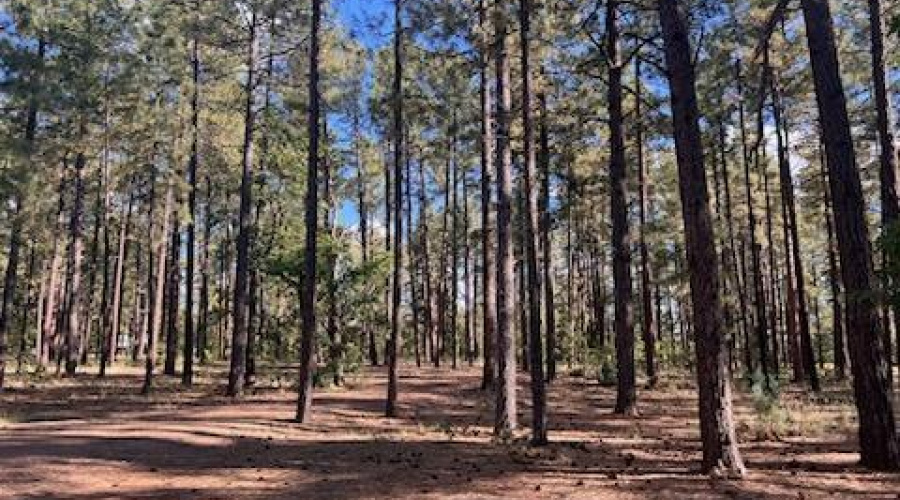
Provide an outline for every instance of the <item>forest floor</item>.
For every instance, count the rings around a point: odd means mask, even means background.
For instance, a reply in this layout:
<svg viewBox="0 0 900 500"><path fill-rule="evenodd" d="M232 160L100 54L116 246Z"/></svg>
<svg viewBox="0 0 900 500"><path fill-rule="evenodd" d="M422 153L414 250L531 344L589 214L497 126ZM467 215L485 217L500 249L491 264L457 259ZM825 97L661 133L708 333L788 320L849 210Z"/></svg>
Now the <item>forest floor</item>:
<svg viewBox="0 0 900 500"><path fill-rule="evenodd" d="M526 447L524 438L504 445L491 441L491 399L478 389L480 371L405 367L401 373L400 418L384 419L385 370L369 369L342 388L317 392L312 423L301 425L291 422L295 410L294 371L268 367L254 389L237 403L224 396L222 367L203 368L193 389L182 389L174 377L158 377L158 389L151 398L137 395L142 376L138 368L120 368L104 381L87 374L70 379L12 379L12 389L0 396L0 499L355 499L395 499L564 498L568 499L693 498L793 499L800 498L900 498L900 475L869 473L856 466L854 412L845 388L833 386L814 398L786 390L781 408L765 410L748 394L737 393L737 414L743 454L751 473L742 481L714 479L698 473L699 450L695 392L686 376L663 380L656 390L639 390L640 417L613 416L614 390L580 378L562 377L550 387L552 444L543 450ZM527 426L527 376L521 375L519 396L522 425Z"/></svg>

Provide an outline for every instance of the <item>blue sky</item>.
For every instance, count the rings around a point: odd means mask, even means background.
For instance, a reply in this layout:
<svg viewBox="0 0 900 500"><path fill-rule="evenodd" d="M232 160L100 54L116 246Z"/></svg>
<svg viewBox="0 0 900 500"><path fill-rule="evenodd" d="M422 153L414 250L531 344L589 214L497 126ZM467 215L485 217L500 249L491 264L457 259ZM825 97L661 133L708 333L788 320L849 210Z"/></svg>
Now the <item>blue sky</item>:
<svg viewBox="0 0 900 500"><path fill-rule="evenodd" d="M332 21L341 25L364 45L372 49L383 46L390 43L393 32L393 0L333 0L331 7L336 18ZM359 222L359 215L357 207L353 202L348 200L342 203L337 214L338 224L345 226L356 226Z"/></svg>
<svg viewBox="0 0 900 500"><path fill-rule="evenodd" d="M378 47L388 43L392 30L393 0L333 0L332 7L337 17L337 22L344 26L359 39L362 43L370 48Z"/></svg>

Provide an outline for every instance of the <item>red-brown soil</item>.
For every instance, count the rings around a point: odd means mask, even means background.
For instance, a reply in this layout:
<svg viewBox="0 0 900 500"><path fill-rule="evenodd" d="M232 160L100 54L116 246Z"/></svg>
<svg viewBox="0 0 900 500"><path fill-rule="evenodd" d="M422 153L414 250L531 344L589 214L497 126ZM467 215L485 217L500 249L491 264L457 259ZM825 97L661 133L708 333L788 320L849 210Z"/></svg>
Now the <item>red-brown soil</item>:
<svg viewBox="0 0 900 500"><path fill-rule="evenodd" d="M533 450L520 442L505 444L491 442L491 399L479 390L478 369L459 370L406 367L401 374L400 418L383 419L384 371L371 370L349 381L348 388L317 392L312 423L301 425L292 422L296 397L292 387L293 371L270 368L253 391L237 403L223 395L220 369L203 370L198 384L191 390L180 389L177 380L158 377L159 388L150 398L139 396L140 370L124 367L102 382L90 374L62 380L13 379L12 388L0 397L0 499L399 499L564 498L568 499L693 498L784 499L811 498L900 498L900 475L871 473L856 467L853 412L843 391L834 388L813 400L798 393L784 394L786 413L761 417L748 396L737 397L742 449L750 474L742 481L715 479L696 473L699 454L694 392L686 378L664 380L659 389L639 391L640 417L613 416L614 390L581 379L563 378L551 385L551 447ZM527 379L522 375L520 393L522 424L527 425Z"/></svg>

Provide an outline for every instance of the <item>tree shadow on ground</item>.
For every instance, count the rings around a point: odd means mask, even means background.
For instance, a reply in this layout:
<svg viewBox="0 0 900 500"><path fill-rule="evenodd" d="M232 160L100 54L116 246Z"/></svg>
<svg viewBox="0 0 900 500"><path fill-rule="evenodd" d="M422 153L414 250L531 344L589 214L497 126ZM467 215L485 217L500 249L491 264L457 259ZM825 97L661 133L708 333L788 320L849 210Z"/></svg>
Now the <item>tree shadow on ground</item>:
<svg viewBox="0 0 900 500"><path fill-rule="evenodd" d="M59 386L26 388L0 401L0 412L22 417L0 429L0 497L69 499L270 498L597 498L797 498L797 494L893 498L900 487L898 476L868 474L856 467L853 441L830 439L750 442L741 445L752 474L745 482L714 481L696 471L700 454L697 440L696 399L685 390L641 391L640 417L612 416L613 390L585 380L562 377L550 391L551 447L532 449L517 441L503 445L490 440L492 396L479 390L479 372L474 369L455 371L424 368L419 372L405 368L401 380L400 418L383 418L384 369L369 370L342 390L317 390L312 422L302 425L292 422L295 400L293 390L264 383L282 376L280 371L263 372L262 383L239 402L223 397L214 376L206 376L191 390L178 389L177 380L161 377L159 394L145 399L132 392L140 375L126 375L98 384L83 378L61 382ZM519 378L522 425L528 426L527 375Z"/></svg>

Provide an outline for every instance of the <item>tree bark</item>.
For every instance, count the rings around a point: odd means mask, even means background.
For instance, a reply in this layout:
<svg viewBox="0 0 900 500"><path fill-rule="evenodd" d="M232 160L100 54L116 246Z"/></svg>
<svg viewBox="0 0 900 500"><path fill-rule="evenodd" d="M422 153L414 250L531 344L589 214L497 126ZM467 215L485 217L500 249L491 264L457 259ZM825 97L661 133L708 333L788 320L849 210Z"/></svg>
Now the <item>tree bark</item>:
<svg viewBox="0 0 900 500"><path fill-rule="evenodd" d="M481 113L481 217L482 235L481 250L483 281L482 285L483 315L483 347L484 353L482 381L482 390L492 389L496 383L496 338L497 319L496 270L494 244L494 199L492 191L494 163L494 141L492 113L492 97L489 72L490 57L489 53L491 44L488 19L487 0L479 0L479 26L480 32L479 77Z"/></svg>
<svg viewBox="0 0 900 500"><path fill-rule="evenodd" d="M113 285L112 304L109 312L111 319L108 324L109 330L106 334L105 352L101 358L100 377L105 375L107 365L115 362L121 326L121 321L124 305L123 295L125 287L125 269L129 247L128 242L134 195L130 192L124 216L120 221L118 240L118 247Z"/></svg>
<svg viewBox="0 0 900 500"><path fill-rule="evenodd" d="M21 229L21 197L17 195L14 204L12 216L13 220L13 225L10 236L9 250L7 256L7 265L4 276L2 299L0 306L0 392L5 388L5 378L6 362L8 347L9 311L14 299L17 286L18 264L21 241L20 237Z"/></svg>
<svg viewBox="0 0 900 500"><path fill-rule="evenodd" d="M552 222L550 212L550 154L550 149L548 123L548 113L545 93L541 93L538 100L540 105L539 144L540 148L539 161L541 182L539 207L540 215L540 229L543 276L542 282L544 295L544 315L546 323L546 359L547 368L546 379L548 383L556 379L557 369L558 346L556 328L556 318L552 264L551 230Z"/></svg>
<svg viewBox="0 0 900 500"><path fill-rule="evenodd" d="M39 319L40 316L38 304L40 303L40 296L36 297L32 299L33 286L35 275L38 269L37 255L35 241L31 241L29 255L28 272L25 283L25 288L22 298L24 310L20 324L19 343L16 364L16 373L20 374L23 372L26 354L28 349L28 331L30 324L31 311L35 311Z"/></svg>
<svg viewBox="0 0 900 500"><path fill-rule="evenodd" d="M187 173L188 193L188 217L186 227L186 256L184 333L182 377L181 381L184 386L191 386L193 382L193 366L195 351L194 297L195 281L195 266L197 202L197 171L200 159L199 146L200 81L199 25L194 28L191 44L192 91L190 104L191 110L191 147ZM199 23L199 12L197 12L195 22ZM199 11L199 0L194 9Z"/></svg>
<svg viewBox="0 0 900 500"><path fill-rule="evenodd" d="M55 348L57 327L59 322L60 274L64 249L60 243L59 238L54 238L48 280L42 326L39 359L40 370L44 370L49 367L52 355ZM66 170L64 167L60 172L60 179L58 188L57 219L54 227L57 231L64 232L65 220L65 204Z"/></svg>
<svg viewBox="0 0 900 500"><path fill-rule="evenodd" d="M871 39L872 71L874 91L874 101L877 117L876 124L879 146L879 173L882 221L882 232L890 230L900 218L900 201L897 182L898 152L894 137L895 123L892 106L887 91L884 46L885 41L882 14L882 0L868 0ZM885 324L884 335L884 349L888 367L887 376L891 384L893 371L891 367L892 354L890 330ZM900 307L893 306L895 327L899 340L900 338ZM898 341L898 363L900 363L900 340ZM890 258L885 254L884 259Z"/></svg>
<svg viewBox="0 0 900 500"><path fill-rule="evenodd" d="M388 353L388 383L385 416L394 418L397 414L398 380L398 366L401 353L400 309L401 305L401 281L403 254L402 211L403 119L403 107L402 84L403 73L402 58L402 41L403 33L401 15L401 0L395 0L394 21L395 25L394 42L393 123L394 153L393 157L394 167L394 240L391 318L391 332Z"/></svg>
<svg viewBox="0 0 900 500"><path fill-rule="evenodd" d="M170 246L167 273L167 284L166 343L163 375L176 376L176 364L178 341L178 327L180 300L180 258L181 234L179 225L176 220L171 231ZM176 206L181 203L176 202Z"/></svg>
<svg viewBox="0 0 900 500"><path fill-rule="evenodd" d="M247 60L247 78L244 90L245 95L243 151L242 158L242 174L240 192L240 205L238 219L237 252L232 311L232 340L228 387L227 392L229 396L236 397L242 394L245 385L246 355L248 336L247 314L248 310L250 261L251 219L254 149L254 130L256 119L255 99L257 55L258 51L257 18L255 11L251 11L250 18Z"/></svg>
<svg viewBox="0 0 900 500"><path fill-rule="evenodd" d="M775 253L774 227L773 218L774 211L771 200L770 180L768 172L767 146L764 137L764 129L760 129L760 135L763 139L759 146L761 153L757 156L758 160L757 165L759 174L763 177L764 205L764 211L766 222L767 257L768 285L768 303L772 305L768 309L769 333L766 338L767 345L771 341L771 353L772 357L771 366L773 370L772 376L777 379L780 371L779 358L779 326L778 317L780 300L777 279L779 271ZM759 118L762 119L762 111Z"/></svg>
<svg viewBox="0 0 900 500"><path fill-rule="evenodd" d="M737 73L736 78L740 97L739 114L743 155L744 179L745 194L748 217L748 237L750 247L754 297L756 346L759 354L759 365L765 389L770 391L768 351L767 347L769 334L767 325L768 317L761 261L761 247L757 237L757 220L753 202L750 172L751 168L751 152L747 146L744 113L744 97L743 78L740 60L736 68ZM762 125L762 106L759 108L757 134L761 143ZM760 148L758 143L753 151L757 166L760 161ZM767 87L762 85L762 90Z"/></svg>
<svg viewBox="0 0 900 500"><path fill-rule="evenodd" d="M329 361L333 370L332 381L335 386L341 386L343 382L343 341L338 325L338 311L336 283L337 261L337 250L333 245L328 247L325 257L327 269L326 288L326 294L325 298L327 310L326 327L326 333L329 340ZM324 229L333 242L337 242L338 235L335 221L336 213L336 199L334 194L335 184L334 171L326 150L320 161L323 177L322 182L324 189L323 196L325 200ZM322 118L323 138L325 142L325 150L328 146L327 110Z"/></svg>
<svg viewBox="0 0 900 500"><path fill-rule="evenodd" d="M13 209L9 245L7 256L7 266L4 273L2 300L0 304L0 392L5 388L5 371L8 346L10 306L14 303L18 277L18 264L22 239L21 234L23 228L22 211L25 202L24 185L19 187L13 197ZM26 112L26 120L24 130L24 141L27 167L31 167L33 151L38 121L39 103L37 97L37 91L41 86L41 78L40 65L43 64L47 45L43 39L39 39L36 55L38 67L31 71L28 79L31 86L31 93ZM19 181L23 183L25 179L20 177Z"/></svg>
<svg viewBox="0 0 900 500"><path fill-rule="evenodd" d="M900 470L900 451L891 399L878 306L871 297L875 282L872 254L865 217L865 202L855 156L845 95L841 79L832 17L828 0L801 0L804 15L820 121L828 166L831 195L834 206L836 233L843 279L846 290L847 331L853 333L848 337L854 390L859 421L859 438L862 465L877 470Z"/></svg>
<svg viewBox="0 0 900 500"><path fill-rule="evenodd" d="M846 379L846 370L848 362L848 355L846 347L844 329L844 318L842 304L843 298L841 280L835 249L833 221L833 215L827 183L827 164L825 160L823 150L821 160L823 179L824 216L826 225L827 241L827 251L829 266L829 281L832 298L832 329L835 376L838 380Z"/></svg>
<svg viewBox="0 0 900 500"><path fill-rule="evenodd" d="M531 90L530 46L531 28L531 0L521 0L519 13L521 44L522 106L524 171L524 180L525 220L524 250L529 291L528 295L529 327L528 347L530 364L532 407L532 428L531 441L532 445L545 445L547 441L547 409L544 370L541 312L541 276L538 264L540 258L538 236L539 229L538 188L536 181L536 158L533 133L533 106Z"/></svg>
<svg viewBox="0 0 900 500"><path fill-rule="evenodd" d="M363 265L369 263L369 225L368 221L369 215L369 208L367 198L367 186L365 170L362 157L362 136L359 113L357 109L354 113L353 122L354 145L357 173L357 182L360 229L360 240ZM367 342L369 359L371 366L378 366L377 352L374 339L374 330L371 324L371 317L365 317L362 326L362 339L360 346Z"/></svg>
<svg viewBox="0 0 900 500"><path fill-rule="evenodd" d="M316 316L315 312L316 298L317 239L318 225L318 178L320 109L319 76L321 0L312 0L311 8L308 92L308 110L307 123L309 142L307 161L307 170L305 208L305 251L301 294L302 316L302 327L300 353L300 366L296 420L301 423L305 422L309 415L312 401L312 380L314 369L314 351L316 327Z"/></svg>
<svg viewBox="0 0 900 500"><path fill-rule="evenodd" d="M746 471L739 451L733 418L727 351L722 323L717 261L708 197L702 140L699 123L700 117L697 100L695 75L687 25L676 0L658 0L657 5L661 21L671 97L678 170L690 279L700 405L700 421L704 472L719 469L726 473L741 477Z"/></svg>
<svg viewBox="0 0 900 500"><path fill-rule="evenodd" d="M70 244L67 260L68 273L67 294L70 298L65 327L66 336L65 341L65 369L68 376L74 376L79 361L80 347L80 325L82 310L82 295L81 272L83 237L83 222L82 218L84 191L83 176L86 160L84 153L79 153L75 159L74 168L74 199L71 211L69 228Z"/></svg>
<svg viewBox="0 0 900 500"><path fill-rule="evenodd" d="M654 325L650 259L647 241L648 221L649 183L644 156L644 126L641 102L642 98L641 91L642 84L641 63L639 56L635 61L635 82L636 94L635 101L636 143L638 166L638 181L640 232L639 238L642 303L642 337L644 345L645 361L645 368L649 387L655 387L657 380Z"/></svg>
<svg viewBox="0 0 900 500"><path fill-rule="evenodd" d="M213 222L212 221L212 188L210 178L207 174L205 178L206 190L206 198L204 212L204 226L200 269L201 275L200 294L198 308L197 345L198 359L201 364L207 363L208 359L209 307L209 283L213 265L210 254L210 245Z"/></svg>
<svg viewBox="0 0 900 500"><path fill-rule="evenodd" d="M424 286L425 328L426 351L433 361L437 355L437 342L435 336L436 332L435 325L437 321L435 314L436 309L435 298L436 293L432 284L430 252L429 243L429 233L427 193L425 179L425 165L421 158L418 164L419 201L420 237L420 241L422 256L422 270Z"/></svg>
<svg viewBox="0 0 900 500"><path fill-rule="evenodd" d="M462 173L462 201L463 207L462 240L463 251L464 315L465 356L467 362L471 367L474 363L475 352L473 312L473 303L472 296L474 288L470 241L470 221L467 173L465 168Z"/></svg>
<svg viewBox="0 0 900 500"><path fill-rule="evenodd" d="M406 220L407 241L410 249L407 266L408 272L411 303L413 343L416 367L420 369L422 362L422 352L420 324L421 315L420 298L419 294L420 288L417 279L419 272L420 256L415 244L413 221L413 198L412 155L410 150L409 129L405 127L405 137L406 151L404 169L404 179L405 201L404 209Z"/></svg>
<svg viewBox="0 0 900 500"><path fill-rule="evenodd" d="M495 33L494 48L496 71L496 162L498 191L497 208L497 342L497 383L494 430L495 436L503 438L510 436L517 426L516 403L516 370L515 339L512 329L515 301L514 269L511 236L512 160L511 156L509 115L511 106L510 73L507 49L507 14L503 4L495 5L494 19Z"/></svg>
<svg viewBox="0 0 900 500"><path fill-rule="evenodd" d="M450 227L450 239L449 243L450 259L450 293L449 297L450 309L451 361L451 365L454 370L458 367L459 346L458 323L458 304L459 262L458 205L459 168L457 154L457 133L458 125L456 117L456 111L454 110L451 128L450 167L450 183L448 187L451 201L449 209Z"/></svg>
<svg viewBox="0 0 900 500"><path fill-rule="evenodd" d="M801 255L798 223L789 150L790 133L784 111L784 103L776 80L773 80L773 107L778 143L779 166L781 190L784 217L786 250L788 250L787 242L790 241L789 250L786 254L788 260L786 268L789 290L791 283L791 268L796 279L796 299L799 328L799 337L803 369L813 392L821 390L813 349L806 293L805 273Z"/></svg>
<svg viewBox="0 0 900 500"><path fill-rule="evenodd" d="M613 269L615 313L614 317L617 370L617 397L614 413L636 415L636 398L634 352L634 331L632 313L631 241L629 233L625 144L622 102L622 79L623 67L619 52L618 1L608 0L606 10L606 49L608 70L607 101L609 117L610 149L609 174L610 178L610 203L612 228Z"/></svg>
<svg viewBox="0 0 900 500"><path fill-rule="evenodd" d="M741 270L745 267L740 265L734 228L733 204L731 195L730 178L728 167L726 139L726 129L724 123L720 123L718 129L724 195L724 202L725 218L727 230L729 251L727 260L730 265L730 271L733 276L733 285L737 291L738 297L740 331L743 340L745 369L751 370L752 364L752 359L749 347L750 342L749 338L748 314L746 294L746 276Z"/></svg>
<svg viewBox="0 0 900 500"><path fill-rule="evenodd" d="M149 278L150 284L147 303L148 308L147 325L149 330L147 342L147 348L145 364L145 377L141 393L147 396L152 391L153 378L157 357L157 344L162 323L162 316L164 304L164 288L166 276L165 270L167 241L169 232L169 223L174 195L173 181L168 179L166 193L159 236L156 242L151 244L156 246L155 255L152 251L148 257ZM154 273L153 257L157 259L155 275ZM153 305L149 304L152 296ZM152 227L151 229L151 243L152 241ZM151 220L153 215L151 210Z"/></svg>

